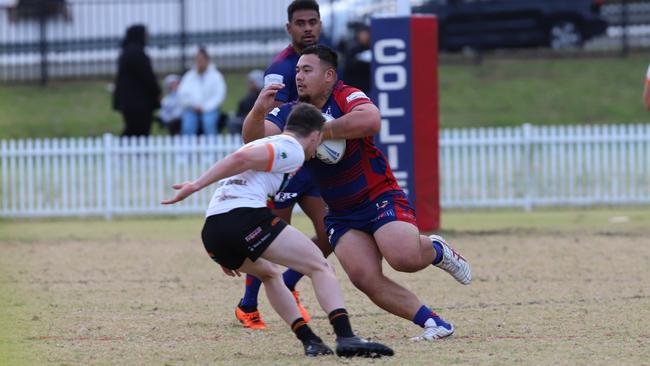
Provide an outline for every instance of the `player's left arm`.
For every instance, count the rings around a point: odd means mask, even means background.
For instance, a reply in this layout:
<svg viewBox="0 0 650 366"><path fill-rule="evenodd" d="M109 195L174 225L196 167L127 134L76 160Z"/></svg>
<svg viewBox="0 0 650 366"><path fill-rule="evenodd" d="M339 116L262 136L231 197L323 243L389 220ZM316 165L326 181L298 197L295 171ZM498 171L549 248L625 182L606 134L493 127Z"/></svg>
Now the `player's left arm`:
<svg viewBox="0 0 650 366"><path fill-rule="evenodd" d="M275 127L272 123L265 120L265 116L273 109L277 107L277 102L275 97L279 90L283 88L285 84L270 84L261 91L255 102L253 107L244 120L242 128L242 138L245 143L267 136L278 134L282 131L273 127Z"/></svg>
<svg viewBox="0 0 650 366"><path fill-rule="evenodd" d="M254 146L247 146L229 155L216 163L195 180L172 185L172 188L178 191L175 197L162 201L161 204L172 204L183 200L192 194L221 179L241 173L248 170L253 170L262 171L269 170L273 162L273 147L269 144L262 144Z"/></svg>
<svg viewBox="0 0 650 366"><path fill-rule="evenodd" d="M381 124L381 117L378 108L372 103L363 103L355 106L347 113L336 119L325 124L323 130L323 139L349 139L362 138L375 135L379 132Z"/></svg>

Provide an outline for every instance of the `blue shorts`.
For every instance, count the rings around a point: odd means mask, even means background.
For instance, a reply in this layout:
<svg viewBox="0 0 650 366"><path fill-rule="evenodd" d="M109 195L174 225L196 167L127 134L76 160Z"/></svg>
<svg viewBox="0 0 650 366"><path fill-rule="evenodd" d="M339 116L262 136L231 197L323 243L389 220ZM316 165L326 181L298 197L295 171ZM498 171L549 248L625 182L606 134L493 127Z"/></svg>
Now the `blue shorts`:
<svg viewBox="0 0 650 366"><path fill-rule="evenodd" d="M295 203L303 196L320 197L320 193L317 187L313 183L311 176L307 169L301 168L289 181L286 187L281 191L277 193L269 203L268 206L273 209L281 209L290 207Z"/></svg>
<svg viewBox="0 0 650 366"><path fill-rule="evenodd" d="M372 235L381 227L386 224L395 221L402 221L411 223L417 226L415 211L408 201L403 191L392 191L384 193L368 204L360 207L356 210L343 213L335 213L331 212L324 218L330 245L334 249L339 239L349 230L354 229L362 231Z"/></svg>

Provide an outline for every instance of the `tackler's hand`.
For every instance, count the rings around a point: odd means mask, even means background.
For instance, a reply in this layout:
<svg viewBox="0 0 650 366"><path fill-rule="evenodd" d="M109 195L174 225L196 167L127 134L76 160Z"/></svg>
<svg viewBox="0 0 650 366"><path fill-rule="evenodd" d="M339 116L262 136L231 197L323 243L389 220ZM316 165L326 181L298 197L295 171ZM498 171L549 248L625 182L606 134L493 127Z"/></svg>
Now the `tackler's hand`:
<svg viewBox="0 0 650 366"><path fill-rule="evenodd" d="M197 191L197 189L193 182L185 182L181 183L172 185L172 188L178 191L175 197L162 201L161 204L173 204L183 200L192 194Z"/></svg>
<svg viewBox="0 0 650 366"><path fill-rule="evenodd" d="M233 270L223 266L221 266L223 272L228 276L233 277L238 276L236 277L241 277L241 273L237 270Z"/></svg>

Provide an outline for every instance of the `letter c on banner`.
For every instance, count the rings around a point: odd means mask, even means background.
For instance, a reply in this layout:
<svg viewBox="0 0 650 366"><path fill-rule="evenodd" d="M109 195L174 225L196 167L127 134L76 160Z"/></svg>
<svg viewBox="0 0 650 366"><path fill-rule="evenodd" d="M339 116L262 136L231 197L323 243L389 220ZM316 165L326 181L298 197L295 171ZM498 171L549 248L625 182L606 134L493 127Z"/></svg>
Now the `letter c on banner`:
<svg viewBox="0 0 650 366"><path fill-rule="evenodd" d="M393 38L391 39L386 39L378 40L375 44L373 53L377 63L382 64L400 63L406 61L406 53L403 51L399 51L406 49L406 45L404 40L400 39ZM387 54L386 50L390 48L394 48L398 51L391 55Z"/></svg>

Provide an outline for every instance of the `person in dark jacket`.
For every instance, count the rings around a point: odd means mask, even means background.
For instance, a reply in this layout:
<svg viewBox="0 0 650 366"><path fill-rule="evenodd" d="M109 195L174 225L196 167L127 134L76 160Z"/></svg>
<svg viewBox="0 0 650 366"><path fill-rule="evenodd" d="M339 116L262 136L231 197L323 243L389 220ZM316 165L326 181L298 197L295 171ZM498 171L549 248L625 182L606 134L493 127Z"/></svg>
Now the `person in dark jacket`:
<svg viewBox="0 0 650 366"><path fill-rule="evenodd" d="M343 80L345 80L347 85L353 86L361 90L367 94L371 92L371 68L372 54L370 48L370 29L366 24L353 24L355 37L355 41L352 47L346 51L344 62L344 75Z"/></svg>
<svg viewBox="0 0 650 366"><path fill-rule="evenodd" d="M161 90L152 68L150 59L144 51L147 35L145 25L133 25L128 28L122 44L122 50L118 60L118 70L113 97L113 108L122 114L125 126L122 136L146 136L150 133L154 110L160 107L160 100Z"/></svg>

